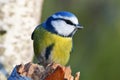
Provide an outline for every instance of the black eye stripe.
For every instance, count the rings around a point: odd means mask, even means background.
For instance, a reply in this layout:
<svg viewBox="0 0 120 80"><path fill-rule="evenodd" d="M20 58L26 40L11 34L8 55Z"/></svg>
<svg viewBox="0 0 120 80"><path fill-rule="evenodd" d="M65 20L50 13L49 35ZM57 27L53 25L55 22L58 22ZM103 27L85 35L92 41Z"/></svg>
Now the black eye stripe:
<svg viewBox="0 0 120 80"><path fill-rule="evenodd" d="M69 20L64 19L60 18L55 19L53 20L63 20L64 21L68 24L76 26L77 25L73 23Z"/></svg>
<svg viewBox="0 0 120 80"><path fill-rule="evenodd" d="M70 20L65 20L64 18L64 20L67 24L74 25Z"/></svg>

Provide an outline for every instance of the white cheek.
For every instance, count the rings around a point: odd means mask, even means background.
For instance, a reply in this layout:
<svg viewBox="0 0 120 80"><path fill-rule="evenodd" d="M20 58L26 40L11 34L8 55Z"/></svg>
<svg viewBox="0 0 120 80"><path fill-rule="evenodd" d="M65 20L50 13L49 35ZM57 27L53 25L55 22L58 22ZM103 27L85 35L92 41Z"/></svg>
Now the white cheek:
<svg viewBox="0 0 120 80"><path fill-rule="evenodd" d="M63 21L62 20L58 20L56 21L52 21L51 23L57 32L62 35L67 36L73 32L75 28L74 26L67 24Z"/></svg>

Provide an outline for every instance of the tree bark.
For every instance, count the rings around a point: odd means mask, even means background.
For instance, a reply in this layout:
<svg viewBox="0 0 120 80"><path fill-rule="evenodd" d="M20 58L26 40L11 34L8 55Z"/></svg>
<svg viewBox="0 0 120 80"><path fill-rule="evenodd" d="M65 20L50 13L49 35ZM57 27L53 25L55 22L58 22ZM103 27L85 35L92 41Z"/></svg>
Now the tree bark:
<svg viewBox="0 0 120 80"><path fill-rule="evenodd" d="M16 64L25 63L31 61L33 57L33 49L32 45L31 34L34 29L38 24L41 16L41 12L42 8L43 0L0 0L0 64L3 64L5 68L9 72L11 71ZM1 80L3 80L2 78Z"/></svg>
<svg viewBox="0 0 120 80"><path fill-rule="evenodd" d="M72 72L70 67L66 67L59 64L52 63L47 66L47 67L41 65L30 63L28 63L24 65L23 64L19 65L16 66L8 79L9 80L79 80L80 74L80 72L77 72L75 76L72 76L71 74Z"/></svg>

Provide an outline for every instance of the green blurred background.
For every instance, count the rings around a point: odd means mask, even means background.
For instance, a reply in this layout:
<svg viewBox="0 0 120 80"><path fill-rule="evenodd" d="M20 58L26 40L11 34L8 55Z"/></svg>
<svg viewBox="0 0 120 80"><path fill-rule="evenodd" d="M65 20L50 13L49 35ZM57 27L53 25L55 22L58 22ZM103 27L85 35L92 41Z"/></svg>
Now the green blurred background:
<svg viewBox="0 0 120 80"><path fill-rule="evenodd" d="M120 0L45 0L43 6L42 17L42 21L43 21L52 14L58 11L62 11L61 10L73 12L78 17L79 21L84 27L84 29L77 32L74 37L74 48L69 62L68 65L70 65L73 71L73 74L78 71L82 72L81 73L80 79L83 80L120 80Z"/></svg>

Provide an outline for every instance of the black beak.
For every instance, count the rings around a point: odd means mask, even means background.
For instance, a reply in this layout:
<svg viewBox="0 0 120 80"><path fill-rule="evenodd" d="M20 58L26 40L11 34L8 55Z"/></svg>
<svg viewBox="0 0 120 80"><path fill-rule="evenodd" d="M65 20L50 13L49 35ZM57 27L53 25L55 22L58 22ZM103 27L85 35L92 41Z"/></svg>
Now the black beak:
<svg viewBox="0 0 120 80"><path fill-rule="evenodd" d="M81 25L79 24L75 26L77 27L75 28L79 29L83 29L84 27Z"/></svg>

